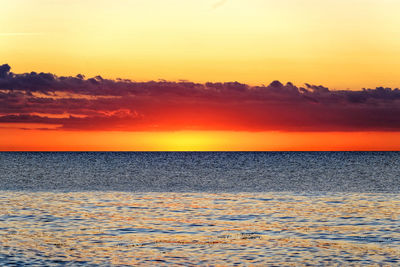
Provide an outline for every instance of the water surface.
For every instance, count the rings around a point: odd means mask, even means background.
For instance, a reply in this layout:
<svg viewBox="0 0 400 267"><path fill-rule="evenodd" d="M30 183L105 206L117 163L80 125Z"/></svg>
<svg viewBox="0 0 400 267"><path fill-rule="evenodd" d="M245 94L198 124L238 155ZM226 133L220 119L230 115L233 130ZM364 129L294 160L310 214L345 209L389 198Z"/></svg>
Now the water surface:
<svg viewBox="0 0 400 267"><path fill-rule="evenodd" d="M305 153L0 153L0 265L90 266L161 265L283 265L287 266L332 265L379 265L398 266L400 257L400 152L355 152Z"/></svg>
<svg viewBox="0 0 400 267"><path fill-rule="evenodd" d="M100 190L150 192L272 192L280 191L301 192L375 192L400 193L400 152L146 152L142 153L130 152L125 153L113 152L98 153L94 152L52 153L31 153L17 152L15 153L0 153L0 189L15 190L64 190L69 191Z"/></svg>

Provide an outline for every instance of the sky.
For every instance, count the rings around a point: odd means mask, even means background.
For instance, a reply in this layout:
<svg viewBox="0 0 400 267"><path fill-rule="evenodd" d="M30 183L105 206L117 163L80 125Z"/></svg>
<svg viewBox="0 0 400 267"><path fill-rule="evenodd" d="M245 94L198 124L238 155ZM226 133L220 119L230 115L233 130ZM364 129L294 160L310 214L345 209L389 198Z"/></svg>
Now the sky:
<svg viewBox="0 0 400 267"><path fill-rule="evenodd" d="M400 83L400 41L400 2L396 0L229 0L223 1L211 0L0 0L0 146L1 150L400 150L400 92L397 88Z"/></svg>

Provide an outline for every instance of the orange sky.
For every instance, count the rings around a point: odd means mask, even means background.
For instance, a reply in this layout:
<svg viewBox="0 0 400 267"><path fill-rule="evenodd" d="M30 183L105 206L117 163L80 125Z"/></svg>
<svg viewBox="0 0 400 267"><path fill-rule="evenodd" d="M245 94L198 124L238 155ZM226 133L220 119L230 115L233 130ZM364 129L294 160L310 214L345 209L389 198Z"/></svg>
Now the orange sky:
<svg viewBox="0 0 400 267"><path fill-rule="evenodd" d="M8 63L15 74L34 71L50 73L60 76L74 76L80 72L88 78L98 75L110 79L121 78L142 81L165 79L169 81L186 80L201 83L238 81L249 86L268 84L272 81L291 82L299 88L304 87L311 92L298 95L318 102L322 109L309 102L292 109L287 101L298 104L298 100L280 98L274 101L274 108L261 110L269 101L261 102L253 110L251 102L245 108L235 102L240 96L227 103L231 109L223 110L224 101L217 100L209 105L202 101L198 109L196 100L185 98L185 107L174 108L174 97L160 109L157 105L157 94L149 101L144 98L130 105L121 100L108 110L105 103L96 111L99 102L83 110L70 103L62 105L58 103L25 110L42 96L26 102L30 94L10 96L7 85L0 88L0 93L7 94L7 102L0 111L0 116L7 116L0 123L0 150L398 150L397 92L373 91L355 101L348 91L342 98L351 100L332 104L314 88L304 86L304 83L328 86L331 91L381 87L398 88L400 83L400 15L400 2L396 0L247 0L167 0L14 0L3 2L0 12L0 65ZM40 130L45 117L67 119L70 115L82 118L94 115L97 125L79 129L84 120L62 121L64 128L56 130ZM132 119L150 118L141 129L127 124L125 117ZM74 94L85 94L76 99L96 97L93 92L75 92L80 88L70 88L68 99ZM20 129L15 123L29 124L30 130ZM299 122L292 121L291 114L296 114L299 108ZM38 116L27 119L8 117L22 115ZM271 116L267 121L259 116L260 112ZM327 93L330 99L336 99L337 94ZM60 91L56 97L63 98L65 91ZM321 118L312 117L321 110ZM57 121L53 120L50 127L56 127ZM230 95L229 90L220 96ZM157 131L150 127L161 127ZM122 99L125 94L116 96ZM114 117L112 125L108 123ZM325 123L323 118L332 123Z"/></svg>

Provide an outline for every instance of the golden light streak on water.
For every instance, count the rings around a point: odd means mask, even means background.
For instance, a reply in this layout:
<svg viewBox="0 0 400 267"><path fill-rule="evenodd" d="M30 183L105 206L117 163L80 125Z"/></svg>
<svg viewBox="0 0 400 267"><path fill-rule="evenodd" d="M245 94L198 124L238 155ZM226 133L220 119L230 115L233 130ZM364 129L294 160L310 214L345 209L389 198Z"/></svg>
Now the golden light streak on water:
<svg viewBox="0 0 400 267"><path fill-rule="evenodd" d="M322 265L399 265L400 253L400 232L399 228L400 198L398 194L350 193L306 193L302 194L290 193L135 193L109 192L48 192L2 191L0 199L0 262L8 264L28 264L59 265L67 263L75 265L152 265L179 264L192 266L197 265L224 265L245 264L264 266L270 264L291 266Z"/></svg>

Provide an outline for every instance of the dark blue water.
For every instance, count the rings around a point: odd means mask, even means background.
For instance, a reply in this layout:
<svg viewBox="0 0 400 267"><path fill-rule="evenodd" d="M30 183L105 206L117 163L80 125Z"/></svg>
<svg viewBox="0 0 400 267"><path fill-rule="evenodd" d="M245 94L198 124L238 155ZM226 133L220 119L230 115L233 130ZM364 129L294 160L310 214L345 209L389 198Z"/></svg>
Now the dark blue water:
<svg viewBox="0 0 400 267"><path fill-rule="evenodd" d="M233 266L237 265L262 266L399 266L400 259L400 152L305 152L243 153L235 152L195 153L160 153L0 153L0 266L166 266Z"/></svg>
<svg viewBox="0 0 400 267"><path fill-rule="evenodd" d="M20 190L45 191L49 190L76 191L98 190L107 191L157 192L277 192L281 191L292 192L361 192L394 193L400 192L400 152L127 152L66 152L2 152L0 156L0 190Z"/></svg>

